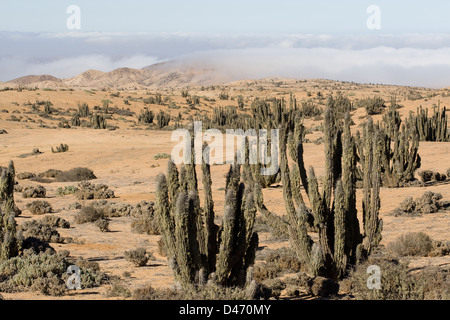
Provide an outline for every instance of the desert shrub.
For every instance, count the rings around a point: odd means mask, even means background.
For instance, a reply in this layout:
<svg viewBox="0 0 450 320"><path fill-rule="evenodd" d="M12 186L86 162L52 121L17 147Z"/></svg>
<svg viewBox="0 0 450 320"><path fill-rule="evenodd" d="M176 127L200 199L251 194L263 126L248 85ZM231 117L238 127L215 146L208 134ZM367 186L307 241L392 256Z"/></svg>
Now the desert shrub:
<svg viewBox="0 0 450 320"><path fill-rule="evenodd" d="M131 291L127 288L126 288L124 284L118 281L114 281L110 287L106 290L105 296L108 297L115 297L130 298L132 295Z"/></svg>
<svg viewBox="0 0 450 320"><path fill-rule="evenodd" d="M41 215L54 212L50 204L46 201L42 201L36 200L38 201L33 201L33 202L26 205L27 207L33 215Z"/></svg>
<svg viewBox="0 0 450 320"><path fill-rule="evenodd" d="M42 223L43 223L55 228L66 228L64 229L70 228L70 223L66 220L60 217L51 215L49 216L45 216L41 219Z"/></svg>
<svg viewBox="0 0 450 320"><path fill-rule="evenodd" d="M131 222L131 229L133 233L141 234L145 233L149 235L160 235L160 229L158 221L156 218L154 210L154 202L148 202L142 201L136 205L131 212L131 215L136 218Z"/></svg>
<svg viewBox="0 0 450 320"><path fill-rule="evenodd" d="M103 184L94 185L87 181L83 181L78 184L79 189L75 194L77 198L77 199L81 200L100 199L106 199L113 198L115 197L114 192L115 191L110 190L109 187Z"/></svg>
<svg viewBox="0 0 450 320"><path fill-rule="evenodd" d="M51 147L52 153L63 153L68 151L69 150L69 146L66 144L60 144L60 146L58 146L54 149L55 148Z"/></svg>
<svg viewBox="0 0 450 320"><path fill-rule="evenodd" d="M40 185L36 186L33 186L25 187L22 192L23 197L26 198L45 198L46 196L46 191L45 187L44 187Z"/></svg>
<svg viewBox="0 0 450 320"><path fill-rule="evenodd" d="M428 256L432 257L436 257L450 255L450 241L447 241L433 240L432 245L432 249Z"/></svg>
<svg viewBox="0 0 450 320"><path fill-rule="evenodd" d="M407 263L403 263L395 259L385 256L371 256L368 261L363 264L358 265L348 278L341 282L341 287L345 286L346 290L357 299L362 300L412 300L435 299L448 299L450 291L449 275L449 271L434 267L426 267L422 270L418 272L412 273L409 268ZM371 264L379 267L381 272L381 289L368 289L367 284L369 275L366 271Z"/></svg>
<svg viewBox="0 0 450 320"><path fill-rule="evenodd" d="M82 224L92 222L94 222L102 218L103 218L103 213L100 211L96 209L91 206L85 206L87 207L82 207L75 217L75 222L78 224Z"/></svg>
<svg viewBox="0 0 450 320"><path fill-rule="evenodd" d="M388 249L396 254L401 257L406 256L421 256L423 257L428 255L432 249L432 239L426 234L422 232L410 232L400 236L395 240L389 244Z"/></svg>
<svg viewBox="0 0 450 320"><path fill-rule="evenodd" d="M211 282L204 286L180 289L179 288L173 289L156 289L149 285L137 289L133 291L132 298L135 300L250 300L251 298L245 288L235 287L224 287Z"/></svg>
<svg viewBox="0 0 450 320"><path fill-rule="evenodd" d="M60 196L64 196L74 194L80 190L77 187L73 186L66 186L63 188L61 187L57 188L56 193Z"/></svg>
<svg viewBox="0 0 450 320"><path fill-rule="evenodd" d="M274 279L270 279L263 282L263 285L268 288L271 292L271 294L274 298L278 300L281 294L281 293L287 286L285 282L278 278Z"/></svg>
<svg viewBox="0 0 450 320"><path fill-rule="evenodd" d="M97 226L101 232L106 232L110 231L109 228L109 223L110 223L109 219L102 218L96 221L95 222L95 226Z"/></svg>
<svg viewBox="0 0 450 320"><path fill-rule="evenodd" d="M160 153L156 154L153 158L155 160L165 159L169 159L171 156L170 154L164 153Z"/></svg>
<svg viewBox="0 0 450 320"><path fill-rule="evenodd" d="M438 172L435 172L431 170L425 170L419 172L419 175L422 181L422 182L439 181L444 181L447 179L447 175L446 174L442 174Z"/></svg>
<svg viewBox="0 0 450 320"><path fill-rule="evenodd" d="M382 113L386 107L385 102L385 100L380 97L374 97L372 98L368 98L362 99L357 102L357 107L360 108L365 108L368 115L373 115Z"/></svg>
<svg viewBox="0 0 450 320"><path fill-rule="evenodd" d="M102 212L105 217L116 217L129 216L133 210L133 206L130 205L125 203L113 202L109 202L105 200L101 200L99 201L95 201L91 203L91 206Z"/></svg>
<svg viewBox="0 0 450 320"><path fill-rule="evenodd" d="M415 200L411 197L406 198L405 200L401 202L399 208L394 209L393 214L396 216L408 215L413 216L424 214L429 214L437 212L444 206L439 200L443 199L441 193L425 192L420 198L416 198Z"/></svg>
<svg viewBox="0 0 450 320"><path fill-rule="evenodd" d="M39 291L44 294L58 296L64 295L67 289L65 282L67 277L66 271L69 265L64 256L59 254L40 253L38 254L33 254L17 257L0 262L0 278L3 280L0 283L0 291L7 292L24 291L30 289L34 291Z"/></svg>
<svg viewBox="0 0 450 320"><path fill-rule="evenodd" d="M46 171L38 174L38 177L43 178L54 178L59 174L63 172L64 171L54 169L50 169Z"/></svg>
<svg viewBox="0 0 450 320"><path fill-rule="evenodd" d="M17 173L16 178L19 180L27 180L35 177L37 176L33 173L27 172L23 172L18 174Z"/></svg>
<svg viewBox="0 0 450 320"><path fill-rule="evenodd" d="M57 230L56 230L51 226L39 220L30 220L32 221L27 221L20 225L20 229L24 238L28 238L30 237L38 239L42 241L53 243L62 243L64 240L60 235Z"/></svg>
<svg viewBox="0 0 450 320"><path fill-rule="evenodd" d="M141 267L147 264L148 261L155 260L155 258L151 252L147 253L146 249L142 248L138 248L136 249L124 252L125 258L128 261L132 263L137 267Z"/></svg>
<svg viewBox="0 0 450 320"><path fill-rule="evenodd" d="M302 270L302 267L295 254L290 250L283 248L284 249L274 250L266 254L265 261L261 263L255 264L253 271L253 279L260 283L265 284L267 280L274 279L283 275L283 274L290 273L298 272Z"/></svg>
<svg viewBox="0 0 450 320"><path fill-rule="evenodd" d="M59 182L79 182L81 181L97 179L92 170L91 170L87 168L83 168L79 167L80 168L74 168L70 170L65 172L61 172L55 176L56 180Z"/></svg>
<svg viewBox="0 0 450 320"><path fill-rule="evenodd" d="M0 291L7 292L13 292L30 290L39 291L43 294L57 296L64 295L67 291L66 281L68 278L67 270L69 266L74 264L81 268L81 285L83 289L100 286L108 279L106 275L97 268L92 267L97 263L82 264L83 260L70 261L67 257L67 252L55 253L46 253L42 252L38 254L31 254L13 258L0 262L0 279L3 279L0 283Z"/></svg>

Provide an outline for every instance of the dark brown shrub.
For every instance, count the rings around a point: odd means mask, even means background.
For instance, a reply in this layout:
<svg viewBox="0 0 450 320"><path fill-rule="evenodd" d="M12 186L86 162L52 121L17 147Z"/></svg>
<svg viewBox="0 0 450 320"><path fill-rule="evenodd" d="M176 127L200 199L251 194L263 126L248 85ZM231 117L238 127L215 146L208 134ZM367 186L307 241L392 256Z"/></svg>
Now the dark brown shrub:
<svg viewBox="0 0 450 320"><path fill-rule="evenodd" d="M79 167L80 168L75 168L68 171L57 174L55 178L59 182L79 182L81 181L97 179L98 178L94 175L93 171L87 168L83 168Z"/></svg>
<svg viewBox="0 0 450 320"><path fill-rule="evenodd" d="M155 259L152 253L147 253L146 249L142 248L137 248L137 249L124 252L125 258L127 261L132 262L135 266L140 267L146 265L149 260L155 260Z"/></svg>
<svg viewBox="0 0 450 320"><path fill-rule="evenodd" d="M396 254L401 257L406 256L428 256L428 255L432 249L432 239L426 234L422 232L410 232L402 235L388 245L388 249Z"/></svg>
<svg viewBox="0 0 450 320"><path fill-rule="evenodd" d="M75 222L78 224L82 224L92 222L94 222L102 218L103 218L103 213L100 211L90 206L85 206L87 207L82 207L81 209L75 217Z"/></svg>
<svg viewBox="0 0 450 320"><path fill-rule="evenodd" d="M36 186L33 186L25 187L22 192L23 197L26 198L45 198L46 196L46 191L45 187L44 187L40 185Z"/></svg>
<svg viewBox="0 0 450 320"><path fill-rule="evenodd" d="M31 203L27 204L27 207L33 215L41 215L54 212L50 204L46 201L42 201L36 200L38 201L34 201Z"/></svg>

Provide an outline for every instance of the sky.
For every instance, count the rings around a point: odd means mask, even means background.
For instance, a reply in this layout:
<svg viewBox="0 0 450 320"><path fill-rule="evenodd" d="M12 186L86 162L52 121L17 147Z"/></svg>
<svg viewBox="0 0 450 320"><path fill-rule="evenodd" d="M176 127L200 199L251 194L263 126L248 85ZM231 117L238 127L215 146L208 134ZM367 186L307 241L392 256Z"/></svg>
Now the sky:
<svg viewBox="0 0 450 320"><path fill-rule="evenodd" d="M322 0L314 1L292 0L149 0L90 0L32 0L10 1L0 0L0 82L30 74L49 74L62 78L72 77L89 69L108 71L121 67L141 68L159 62L173 60L212 64L238 78L257 78L269 76L285 76L297 78L324 78L336 80L435 87L450 86L450 36L450 1L442 0L414 1L356 0Z"/></svg>

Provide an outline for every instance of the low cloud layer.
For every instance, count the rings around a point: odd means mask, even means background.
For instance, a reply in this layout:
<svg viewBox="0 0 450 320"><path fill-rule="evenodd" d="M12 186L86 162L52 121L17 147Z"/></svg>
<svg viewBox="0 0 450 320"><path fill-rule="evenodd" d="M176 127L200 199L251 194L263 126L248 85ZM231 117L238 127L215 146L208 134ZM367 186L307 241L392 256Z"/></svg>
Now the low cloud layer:
<svg viewBox="0 0 450 320"><path fill-rule="evenodd" d="M31 74L49 74L61 78L69 78L90 69L109 71L122 67L141 68L161 61L176 60L192 64L207 65L234 79L262 78L272 76L299 78L322 78L369 83L380 83L417 86L440 87L450 86L450 35L354 36L309 35L238 35L146 34L104 34L100 33L84 34L36 34L0 33L0 41L2 48L0 55L0 82Z"/></svg>

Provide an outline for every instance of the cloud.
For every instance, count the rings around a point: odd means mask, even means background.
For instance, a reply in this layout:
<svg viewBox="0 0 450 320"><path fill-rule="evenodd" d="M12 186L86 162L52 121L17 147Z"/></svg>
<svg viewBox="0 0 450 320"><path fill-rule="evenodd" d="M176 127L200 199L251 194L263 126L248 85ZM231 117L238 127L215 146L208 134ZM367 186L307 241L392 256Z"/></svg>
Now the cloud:
<svg viewBox="0 0 450 320"><path fill-rule="evenodd" d="M321 48L275 48L257 49L223 50L193 54L179 58L190 63L196 63L213 67L223 74L227 74L229 78L236 80L240 79L273 77L287 77L303 79L319 78L366 83L377 83L415 86L438 87L450 86L448 75L450 71L450 48L432 50L407 48L395 49L387 47L377 47L363 50L352 50Z"/></svg>
<svg viewBox="0 0 450 320"><path fill-rule="evenodd" d="M41 61L29 60L24 57L8 57L0 58L0 69L3 75L9 80L26 75L39 75L48 74L60 78L66 78L74 76L91 69L107 72L119 68L125 67L139 69L162 61L157 58L143 55L138 55L116 59L105 55L81 55L79 56L46 61Z"/></svg>
<svg viewBox="0 0 450 320"><path fill-rule="evenodd" d="M450 35L445 34L385 35L360 35L252 34L229 35L213 34L165 33L156 34L150 33L131 34L119 33L66 33L54 34L12 33L2 32L0 36L0 43L2 47L0 54L0 81L6 81L18 77L31 74L49 74L62 78L72 77L89 69L108 71L121 67L140 68L162 61L177 60L181 63L209 66L235 80L246 78L261 78L271 76L302 78L321 78L368 83L383 83L403 85L438 87L450 86Z"/></svg>

